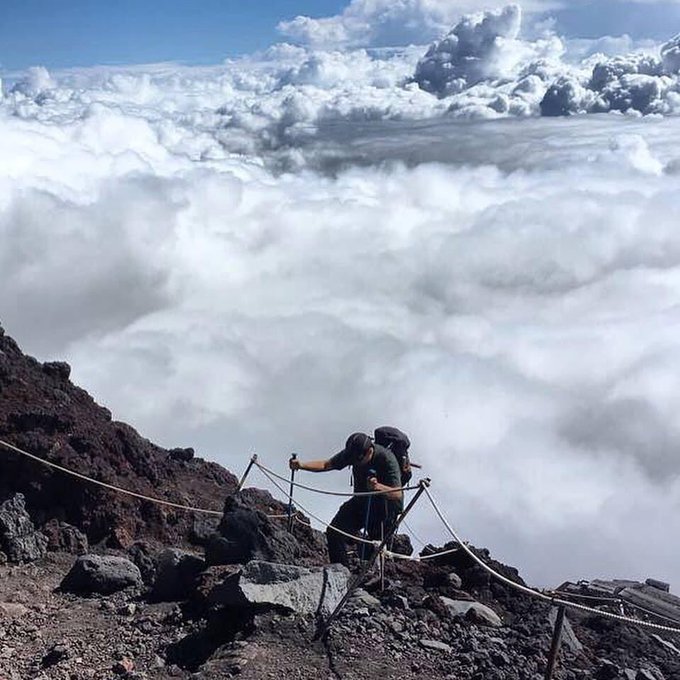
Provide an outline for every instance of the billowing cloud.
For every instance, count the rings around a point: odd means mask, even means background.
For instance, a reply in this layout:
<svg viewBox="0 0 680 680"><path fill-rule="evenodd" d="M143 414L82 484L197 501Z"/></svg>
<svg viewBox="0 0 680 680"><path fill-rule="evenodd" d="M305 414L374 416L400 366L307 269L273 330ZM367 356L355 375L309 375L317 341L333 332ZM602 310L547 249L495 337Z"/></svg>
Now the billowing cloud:
<svg viewBox="0 0 680 680"><path fill-rule="evenodd" d="M332 17L316 18L301 16L279 23L279 31L288 39L322 49L356 46L388 46L410 44L422 44L441 37L465 14L489 9L488 3L477 0L466 0L454 3L444 0L351 0L341 14ZM522 3L526 10L538 8L547 9L559 3L535 1Z"/></svg>
<svg viewBox="0 0 680 680"><path fill-rule="evenodd" d="M253 449L282 472L290 451L314 459L338 450L349 431L391 423L405 428L447 514L466 536L520 567L531 581L549 585L568 577L653 575L679 582L680 564L666 537L680 530L677 412L680 408L678 179L680 152L677 117L622 115L540 117L544 93L563 76L600 96L641 78L668 82L663 99L672 111L674 47L643 56L593 57L575 64L516 34L511 9L507 23L467 19L469 49L450 49L449 65L468 85L455 94L425 91L413 78L426 49L319 51L281 45L262 55L211 68L153 67L31 75L19 88L7 82L0 106L0 320L30 353L72 362L74 378L116 413L162 444L190 446L239 472ZM443 540L443 530L423 505L411 523L427 540ZM335 503L301 493L299 500L329 518ZM345 490L347 478L343 474L315 477L314 483ZM460 65L468 56L477 61L473 70Z"/></svg>
<svg viewBox="0 0 680 680"><path fill-rule="evenodd" d="M464 0L455 3L444 0L351 0L338 15L316 18L302 15L280 23L277 30L288 40L318 49L333 49L362 46L373 47L428 43L442 38L465 14L482 14L494 9L497 5L479 0ZM550 21L559 32L572 38L592 36L594 30L612 34L629 33L636 39L663 36L678 18L679 3L675 0L604 0L594 3L583 0L529 0L521 3L524 12L531 15L531 24L543 24Z"/></svg>

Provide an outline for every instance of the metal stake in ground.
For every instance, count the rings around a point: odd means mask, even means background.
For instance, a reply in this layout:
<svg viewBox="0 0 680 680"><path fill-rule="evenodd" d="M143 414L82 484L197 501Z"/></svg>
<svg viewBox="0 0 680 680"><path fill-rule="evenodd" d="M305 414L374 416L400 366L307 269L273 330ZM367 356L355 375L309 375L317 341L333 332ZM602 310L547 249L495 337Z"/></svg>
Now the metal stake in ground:
<svg viewBox="0 0 680 680"><path fill-rule="evenodd" d="M565 614L565 606L560 606L557 613L548 660L545 677L545 680L552 680L561 642L561 638L563 629Z"/></svg>
<svg viewBox="0 0 680 680"><path fill-rule="evenodd" d="M332 624L348 601L353 593L364 581L367 575L386 546L398 529L401 523L412 509L422 494L430 484L430 478L420 480L418 490L410 502L386 534L380 544L375 550L370 560L366 561L357 574L351 581L345 594L341 600L325 622L321 621L315 635L315 639L322 637L329 629ZM331 523L329 530L334 529Z"/></svg>
<svg viewBox="0 0 680 680"><path fill-rule="evenodd" d="M256 464L258 458L257 454L253 454L249 463L237 487L237 492L242 490L244 484L254 464Z"/></svg>
<svg viewBox="0 0 680 680"><path fill-rule="evenodd" d="M293 498L294 486L295 470L291 468L291 474L289 494L288 513L287 530L290 534L292 532L293 524ZM296 460L298 455L294 452L291 456L290 460Z"/></svg>

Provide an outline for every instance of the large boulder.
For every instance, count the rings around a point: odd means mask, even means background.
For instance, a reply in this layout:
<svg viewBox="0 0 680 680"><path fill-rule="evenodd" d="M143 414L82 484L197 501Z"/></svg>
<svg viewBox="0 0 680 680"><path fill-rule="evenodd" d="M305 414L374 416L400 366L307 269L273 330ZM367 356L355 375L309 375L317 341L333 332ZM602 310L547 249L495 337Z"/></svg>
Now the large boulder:
<svg viewBox="0 0 680 680"><path fill-rule="evenodd" d="M223 517L218 528L218 532L210 537L206 546L206 560L210 565L229 564L244 564L253 560L287 563L294 563L301 553L300 545L294 536L286 531L284 526L277 524L251 502L246 494L237 494L227 498Z"/></svg>
<svg viewBox="0 0 680 680"><path fill-rule="evenodd" d="M84 555L78 558L60 585L61 591L87 595L94 594L109 594L133 587L140 588L143 584L142 578L139 568L129 560L125 558L113 556Z"/></svg>
<svg viewBox="0 0 680 680"><path fill-rule="evenodd" d="M251 561L240 569L227 574L224 580L216 584L206 594L208 602L213 605L224 606L244 606L258 608L280 608L298 614L320 614L325 616L332 612L347 590L350 573L344 566L337 564L310 568L259 561Z"/></svg>
<svg viewBox="0 0 680 680"><path fill-rule="evenodd" d="M175 549L166 549L158 556L156 577L151 594L152 599L159 601L173 601L186 599L194 589L197 577L205 566L204 560L190 553Z"/></svg>
<svg viewBox="0 0 680 680"><path fill-rule="evenodd" d="M0 505L0 551L6 555L9 562L17 563L34 561L45 556L47 549L48 540L46 536L36 530L30 517L26 511L24 496L18 492Z"/></svg>

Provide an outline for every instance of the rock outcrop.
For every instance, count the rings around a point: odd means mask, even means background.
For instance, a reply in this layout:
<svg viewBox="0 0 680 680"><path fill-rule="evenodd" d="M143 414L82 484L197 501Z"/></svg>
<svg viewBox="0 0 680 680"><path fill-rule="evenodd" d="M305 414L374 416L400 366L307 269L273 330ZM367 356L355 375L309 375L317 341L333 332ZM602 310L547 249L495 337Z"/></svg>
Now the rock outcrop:
<svg viewBox="0 0 680 680"><path fill-rule="evenodd" d="M259 610L270 608L281 609L300 615L329 615L338 604L347 589L350 577L349 571L341 565L332 565L315 568L308 568L291 565L257 561L251 561L237 571L227 574L223 580L210 588L206 594L207 601L213 606L228 606L249 607Z"/></svg>
<svg viewBox="0 0 680 680"><path fill-rule="evenodd" d="M11 562L17 563L34 561L44 556L47 550L48 538L36 530L30 517L26 511L24 497L21 493L17 493L0 504L0 551L5 555L5 559Z"/></svg>
<svg viewBox="0 0 680 680"><path fill-rule="evenodd" d="M109 410L100 406L83 390L70 382L70 366L63 362L41 362L23 354L13 339L2 332L0 336L0 438L39 457L110 484L121 486L135 492L193 506L221 509L225 497L236 488L237 479L217 464L204 461L187 448L167 451L151 443L126 424L113 420ZM58 472L3 448L0 457L0 500L18 493L24 494L27 511L38 528L54 520L76 526L94 544L106 541L110 547L126 548L141 538L159 542L188 545L191 540L194 517L190 513L157 506L126 496L119 495Z"/></svg>

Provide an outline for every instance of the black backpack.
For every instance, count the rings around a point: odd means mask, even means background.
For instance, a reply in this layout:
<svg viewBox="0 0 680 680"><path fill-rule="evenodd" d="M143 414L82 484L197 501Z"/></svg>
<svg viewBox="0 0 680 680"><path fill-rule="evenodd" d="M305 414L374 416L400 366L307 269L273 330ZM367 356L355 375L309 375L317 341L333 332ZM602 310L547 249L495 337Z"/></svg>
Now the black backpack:
<svg viewBox="0 0 680 680"><path fill-rule="evenodd" d="M396 458L400 468L402 486L406 486L412 476L412 472L409 466L409 457L408 450L410 445L410 441L407 435L395 427L387 426L383 426L375 429L374 434L374 439L375 443L392 451Z"/></svg>

